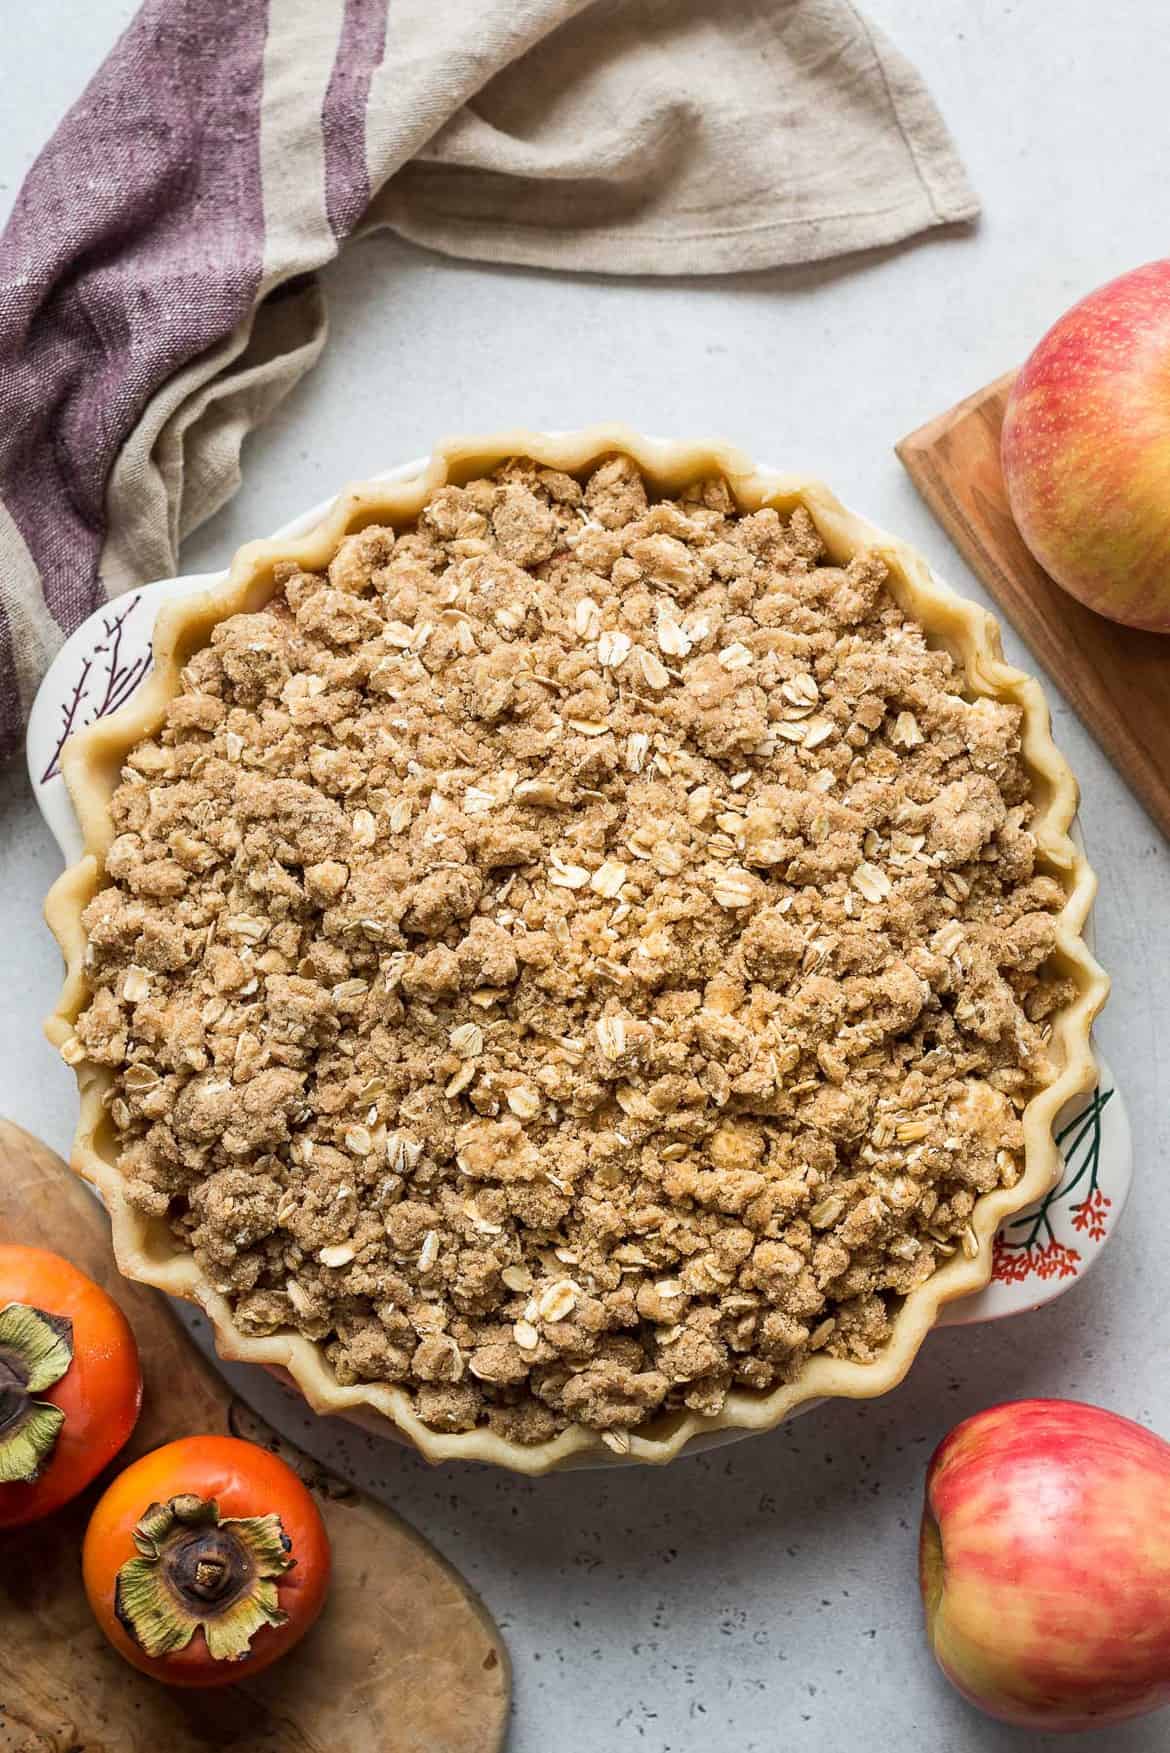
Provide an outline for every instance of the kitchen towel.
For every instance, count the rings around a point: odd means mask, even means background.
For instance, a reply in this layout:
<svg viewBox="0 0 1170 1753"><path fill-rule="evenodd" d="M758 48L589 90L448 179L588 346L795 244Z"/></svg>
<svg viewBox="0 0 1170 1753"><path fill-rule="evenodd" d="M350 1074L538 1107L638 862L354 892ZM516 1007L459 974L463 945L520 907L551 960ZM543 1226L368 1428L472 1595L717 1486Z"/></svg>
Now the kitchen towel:
<svg viewBox="0 0 1170 1753"><path fill-rule="evenodd" d="M812 260L894 242L933 226L972 219L978 206L948 135L917 73L846 0L148 0L30 170L0 243L0 755L17 748L37 681L62 639L109 596L177 569L179 541L236 490L241 442L312 365L325 340L325 312L316 274L352 236L381 225L446 254L560 269L658 275L722 273Z"/></svg>

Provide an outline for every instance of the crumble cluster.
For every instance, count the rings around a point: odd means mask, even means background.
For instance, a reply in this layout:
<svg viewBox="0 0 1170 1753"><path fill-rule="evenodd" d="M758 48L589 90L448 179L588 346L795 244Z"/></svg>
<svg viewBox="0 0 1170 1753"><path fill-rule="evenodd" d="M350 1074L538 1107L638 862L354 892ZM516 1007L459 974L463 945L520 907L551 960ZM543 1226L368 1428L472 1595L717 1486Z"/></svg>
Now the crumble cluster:
<svg viewBox="0 0 1170 1753"><path fill-rule="evenodd" d="M632 1427L676 1407L716 1415L732 1385L764 1391L792 1377L813 1353L870 1361L887 1341L900 1300L959 1247L974 1252L973 1203L1021 1174L1021 1108L1051 1077L1046 1022L1072 991L1046 967L1064 892L1036 869L1018 709L965 694L962 674L893 601L876 555L831 565L808 512L742 514L720 478L656 501L630 459L616 455L582 482L522 459L435 495L412 530L371 527L345 540L325 575L284 567L268 608L226 620L188 666L162 732L131 753L116 794L107 886L85 912L92 997L64 1053L111 1068L110 1108L132 1202L171 1223L251 1335L293 1328L322 1342L339 1380L401 1383L428 1425L534 1443L581 1423L623 1451Z"/></svg>

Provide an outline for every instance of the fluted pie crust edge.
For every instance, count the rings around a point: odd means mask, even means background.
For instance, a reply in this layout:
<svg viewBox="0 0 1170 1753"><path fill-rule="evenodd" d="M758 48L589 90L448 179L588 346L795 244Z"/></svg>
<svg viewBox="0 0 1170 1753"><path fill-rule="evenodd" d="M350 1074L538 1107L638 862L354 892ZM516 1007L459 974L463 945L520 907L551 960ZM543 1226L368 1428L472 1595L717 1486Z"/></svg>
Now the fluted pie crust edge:
<svg viewBox="0 0 1170 1753"><path fill-rule="evenodd" d="M69 739L61 763L84 840L84 856L58 879L46 900L46 917L66 959L66 980L45 1032L60 1048L88 1001L82 910L105 884L103 860L115 834L110 806L127 753L161 727L168 703L181 689L181 669L223 619L260 609L275 593L278 561L318 571L327 565L344 537L372 523L412 524L434 491L447 484L461 485L517 454L576 475L616 452L628 455L657 492L672 495L703 475L724 474L742 511L807 509L835 563L865 549L875 551L888 567L890 595L963 667L969 692L1017 705L1023 712L1022 752L1032 781L1038 866L1059 880L1068 897L1056 924L1055 968L1074 982L1077 996L1054 1017L1050 1049L1061 1071L1024 1109L1024 1173L1016 1186L981 1195L971 1215L979 1250L972 1258L960 1251L903 1300L888 1345L868 1364L814 1354L797 1378L768 1393L733 1387L717 1417L677 1410L631 1431L628 1461L661 1464L675 1458L692 1439L718 1430L770 1430L806 1402L834 1397L871 1398L901 1381L943 1305L984 1288L991 1274L993 1237L1001 1223L1055 1186L1061 1170L1053 1122L1069 1099L1092 1088L1096 1074L1090 1043L1091 1024L1108 994L1108 980L1087 949L1082 933L1097 885L1093 871L1068 834L1079 799L1074 776L1052 740L1048 708L1040 683L1004 661L999 626L983 608L942 586L916 551L850 512L819 481L761 470L726 443L651 441L617 425L554 436L521 430L444 441L421 472L399 482L356 485L343 492L320 523L299 538L249 543L238 552L224 585L162 608L154 632L154 669L126 707ZM287 1372L316 1412L356 1417L410 1441L429 1461L476 1460L529 1474L616 1458L593 1431L573 1425L545 1443L523 1446L482 1429L444 1435L421 1422L406 1391L390 1384L339 1385L319 1343L297 1333L251 1338L238 1329L229 1306L162 1218L149 1218L129 1204L117 1165L114 1130L103 1102L112 1074L85 1060L76 1066L81 1112L71 1155L72 1167L99 1191L111 1216L115 1256L123 1275L199 1305L212 1323L220 1356Z"/></svg>

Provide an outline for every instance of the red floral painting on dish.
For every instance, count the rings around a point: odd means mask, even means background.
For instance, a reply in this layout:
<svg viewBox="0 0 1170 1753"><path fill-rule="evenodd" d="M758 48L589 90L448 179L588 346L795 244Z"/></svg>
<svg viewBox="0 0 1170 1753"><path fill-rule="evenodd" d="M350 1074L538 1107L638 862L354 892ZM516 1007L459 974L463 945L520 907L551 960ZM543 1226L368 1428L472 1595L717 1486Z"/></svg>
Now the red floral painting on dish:
<svg viewBox="0 0 1170 1753"><path fill-rule="evenodd" d="M992 1279L1005 1284L1022 1282L1033 1276L1042 1280L1075 1277L1082 1261L1081 1253L1070 1241L1058 1238L1053 1221L1062 1219L1088 1243L1097 1244L1105 1238L1112 1202L1099 1184L1101 1156L1101 1115L1115 1092L1095 1089L1083 1108L1055 1136L1065 1161L1065 1172L1057 1186L1043 1200L1003 1226L994 1239Z"/></svg>

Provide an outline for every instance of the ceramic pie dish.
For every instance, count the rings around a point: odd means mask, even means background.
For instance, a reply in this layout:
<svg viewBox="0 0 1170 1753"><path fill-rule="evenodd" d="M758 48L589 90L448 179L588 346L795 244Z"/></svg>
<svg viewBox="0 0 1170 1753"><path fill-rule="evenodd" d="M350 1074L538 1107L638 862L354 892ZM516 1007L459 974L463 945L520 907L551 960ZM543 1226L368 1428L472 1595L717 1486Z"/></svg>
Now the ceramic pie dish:
<svg viewBox="0 0 1170 1753"><path fill-rule="evenodd" d="M619 1433L621 1458L660 1463L689 1445L771 1427L803 1405L833 1395L870 1398L900 1381L929 1328L964 1297L1041 1299L1027 1285L1036 1239L1056 1245L1062 1161L1056 1137L1078 1112L1089 1117L1066 1135L1066 1143L1097 1145L1086 1195L1100 1192L1102 1117L1122 1118L1091 1093L1099 1084L1088 1032L1107 988L1082 936L1095 884L1085 856L1069 836L1076 805L1075 781L1053 744L1040 685L1003 663L996 625L983 610L946 590L913 551L850 514L821 485L760 470L726 447L653 443L617 428L572 435L516 434L444 445L431 460L343 495L322 517L312 514L276 540L242 549L226 582L208 590L189 580L150 588L175 599L157 616L153 674L141 680L139 647L113 616L105 645L117 644L105 698L133 691L127 703L69 739L61 760L85 854L54 887L46 911L69 965L68 980L48 1033L75 1063L83 1103L73 1165L100 1190L111 1212L118 1262L125 1273L202 1304L214 1324L221 1354L284 1369L317 1410L385 1418L432 1460L469 1457L536 1473L603 1454L599 1432L572 1422L543 1441L516 1442L485 1428L443 1431L420 1418L409 1392L391 1382L341 1380L318 1340L298 1331L244 1331L232 1306L163 1216L149 1214L128 1199L111 1113L112 1072L77 1050L75 1026L92 1000L82 913L111 880L104 863L116 836L111 808L127 757L154 735L182 686L183 669L231 617L263 610L290 573L308 574L328 566L347 537L375 525L408 530L444 487L476 482L507 457L527 457L570 481L582 480L615 454L631 459L657 500L715 475L730 483L738 517L772 507L787 519L800 509L835 565L866 553L880 559L894 603L961 669L963 698L1016 708L1031 800L1036 869L1062 892L1049 965L1058 971L1063 997L1047 1028L1052 1075L1024 1106L1019 1179L981 1194L972 1207L963 1245L896 1301L889 1337L868 1360L812 1354L793 1378L765 1392L733 1385L716 1412L676 1405ZM42 792L54 784L50 725L42 712L33 728L29 749ZM1108 1206L1099 1203L1079 1222L1084 1199L1069 1202L1069 1220L1089 1245L1106 1234ZM1059 1281L1077 1250L1067 1245L1061 1260L1049 1255L1035 1282L1044 1289ZM1036 1237L1022 1214L1037 1210Z"/></svg>

